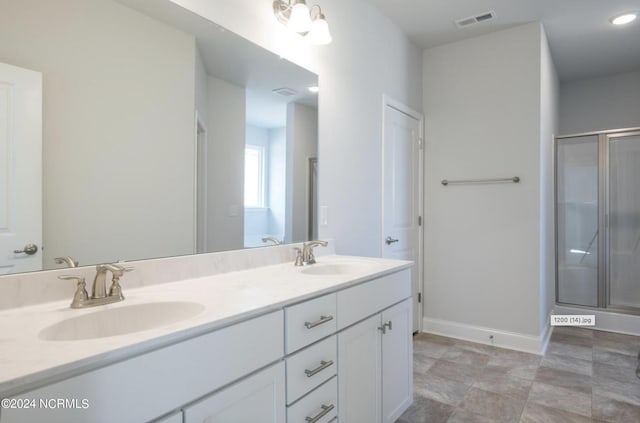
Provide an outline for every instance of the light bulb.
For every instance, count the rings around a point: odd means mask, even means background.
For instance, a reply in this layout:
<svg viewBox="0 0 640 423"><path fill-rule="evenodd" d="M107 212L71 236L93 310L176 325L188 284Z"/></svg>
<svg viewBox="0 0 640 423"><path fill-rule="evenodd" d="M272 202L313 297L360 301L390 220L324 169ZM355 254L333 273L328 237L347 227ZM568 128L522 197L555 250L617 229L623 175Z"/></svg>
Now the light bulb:
<svg viewBox="0 0 640 423"><path fill-rule="evenodd" d="M619 15L611 19L612 24L617 25L624 25L629 23L635 20L638 14L634 13L624 13L626 14Z"/></svg>
<svg viewBox="0 0 640 423"><path fill-rule="evenodd" d="M328 44L332 42L332 38L330 33L328 24L324 17L324 15L320 15L319 17L312 21L310 31L308 35L311 42L318 45L324 45Z"/></svg>
<svg viewBox="0 0 640 423"><path fill-rule="evenodd" d="M309 8L307 6L304 1L302 1L297 3L292 7L290 17L288 23L288 28L298 33L305 33L309 31L312 25Z"/></svg>

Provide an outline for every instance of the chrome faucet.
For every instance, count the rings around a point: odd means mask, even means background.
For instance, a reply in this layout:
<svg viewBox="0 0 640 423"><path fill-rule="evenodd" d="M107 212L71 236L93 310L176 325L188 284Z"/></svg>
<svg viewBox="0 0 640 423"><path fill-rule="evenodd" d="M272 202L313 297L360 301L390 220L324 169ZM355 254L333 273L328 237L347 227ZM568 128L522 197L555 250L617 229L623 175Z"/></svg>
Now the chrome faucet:
<svg viewBox="0 0 640 423"><path fill-rule="evenodd" d="M263 243L271 242L275 245L281 245L282 243L281 241L274 237L265 237L261 239Z"/></svg>
<svg viewBox="0 0 640 423"><path fill-rule="evenodd" d="M57 264L66 264L68 268L73 268L78 267L79 262L75 260L71 257L69 256L65 256L63 257L58 257L54 258L54 262Z"/></svg>
<svg viewBox="0 0 640 423"><path fill-rule="evenodd" d="M127 272L133 270L132 268L125 268L119 265L113 264L101 264L96 266L96 273L93 283L91 296L89 296L86 290L86 283L84 277L71 276L65 275L57 277L63 280L77 280L77 288L73 300L71 304L71 308L82 308L95 306L118 302L124 300L121 287L119 283L120 278ZM106 287L106 275L109 270L112 274L112 283L108 293Z"/></svg>
<svg viewBox="0 0 640 423"><path fill-rule="evenodd" d="M303 244L302 255L302 264L307 265L315 264L316 262L313 250L314 247L319 246L326 247L329 243L326 241L315 240L317 241L311 241ZM296 261L296 265L299 265L297 259Z"/></svg>

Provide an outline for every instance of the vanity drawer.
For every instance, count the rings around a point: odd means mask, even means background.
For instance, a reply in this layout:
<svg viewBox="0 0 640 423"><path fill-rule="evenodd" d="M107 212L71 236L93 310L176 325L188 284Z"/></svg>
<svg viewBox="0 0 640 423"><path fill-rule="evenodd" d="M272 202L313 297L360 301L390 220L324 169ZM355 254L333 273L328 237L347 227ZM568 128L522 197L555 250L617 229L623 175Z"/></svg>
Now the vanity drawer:
<svg viewBox="0 0 640 423"><path fill-rule="evenodd" d="M338 412L337 385L337 377L336 376L287 409L287 422L292 423L304 422L315 423L333 423L336 421Z"/></svg>
<svg viewBox="0 0 640 423"><path fill-rule="evenodd" d="M337 325L336 312L336 293L320 297L289 307L285 308L285 350L287 354L294 352L320 339L330 335L336 332Z"/></svg>
<svg viewBox="0 0 640 423"><path fill-rule="evenodd" d="M392 305L397 303L411 296L411 269L407 269L337 292L337 312L340 317L338 324L338 330L345 328Z"/></svg>
<svg viewBox="0 0 640 423"><path fill-rule="evenodd" d="M302 396L333 376L337 374L337 339L335 335L331 337L294 354L286 359L287 379L287 404L290 404Z"/></svg>

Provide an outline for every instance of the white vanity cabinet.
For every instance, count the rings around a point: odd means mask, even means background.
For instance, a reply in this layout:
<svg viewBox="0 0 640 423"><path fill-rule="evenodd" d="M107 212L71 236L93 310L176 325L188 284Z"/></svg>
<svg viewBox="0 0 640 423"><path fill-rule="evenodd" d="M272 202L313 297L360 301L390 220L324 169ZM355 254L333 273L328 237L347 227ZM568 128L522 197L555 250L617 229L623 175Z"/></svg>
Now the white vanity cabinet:
<svg viewBox="0 0 640 423"><path fill-rule="evenodd" d="M184 423L207 423L211 422L222 423L285 423L285 378L284 363L281 362L240 381L184 409Z"/></svg>
<svg viewBox="0 0 640 423"><path fill-rule="evenodd" d="M287 414L289 423L310 421L319 422L339 421L350 423L394 423L412 402L412 352L411 275L408 269L380 277L336 292L285 308L285 351L296 353L287 355Z"/></svg>
<svg viewBox="0 0 640 423"><path fill-rule="evenodd" d="M348 300L360 295L361 300L356 308L349 313L352 319L364 318L366 319L338 333L338 357L339 421L353 423L394 423L412 402L412 322L409 271L403 271L353 288L344 291L342 304L346 307ZM386 304L387 308L369 317L365 317L372 309L381 308L380 304ZM338 298L338 313L342 321L340 292ZM402 301L390 307L398 298Z"/></svg>
<svg viewBox="0 0 640 423"><path fill-rule="evenodd" d="M12 397L16 399L62 399L75 400L71 407L19 409L2 409L0 423L16 423L42 421L57 423L149 422L162 423L336 423L393 423L408 407L412 400L412 350L411 279L410 269L404 269L380 276L362 277L355 283L329 285L314 297L312 291L300 302L289 301L258 316L242 321L229 320L229 325L192 338L175 339L173 343L114 362L95 362L93 368L64 379L53 380L49 384ZM311 281L300 278L300 283Z"/></svg>

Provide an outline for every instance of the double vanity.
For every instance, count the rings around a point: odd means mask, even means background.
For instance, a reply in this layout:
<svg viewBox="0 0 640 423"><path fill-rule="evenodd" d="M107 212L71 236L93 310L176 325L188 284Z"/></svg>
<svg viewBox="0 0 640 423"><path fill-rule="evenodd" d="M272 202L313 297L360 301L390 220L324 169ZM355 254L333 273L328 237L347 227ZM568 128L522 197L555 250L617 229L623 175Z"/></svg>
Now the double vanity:
<svg viewBox="0 0 640 423"><path fill-rule="evenodd" d="M295 266L290 246L261 249L266 254L280 254L276 260L252 260L261 266L214 271L205 276L183 278L156 284L144 280L135 288L127 288L127 279L136 273L137 265L120 280L125 301L89 308L71 309L69 299L0 310L0 396L5 400L0 411L0 423L45 421L50 422L210 422L393 423L412 402L412 365L411 262L331 255L319 256L315 265ZM242 255L262 254L258 252L237 251L234 260L243 261ZM185 256L180 265L198 267Z"/></svg>

